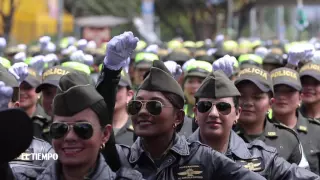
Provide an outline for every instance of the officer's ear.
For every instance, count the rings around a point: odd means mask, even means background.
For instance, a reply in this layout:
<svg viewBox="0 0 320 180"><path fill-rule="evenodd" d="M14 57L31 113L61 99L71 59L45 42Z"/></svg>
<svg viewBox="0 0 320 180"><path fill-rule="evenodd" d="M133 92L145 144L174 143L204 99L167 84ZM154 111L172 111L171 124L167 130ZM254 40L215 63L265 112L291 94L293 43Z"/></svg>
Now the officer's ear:
<svg viewBox="0 0 320 180"><path fill-rule="evenodd" d="M109 139L111 135L112 131L112 126L110 124L106 125L106 126L102 128L102 136L101 140L102 140L101 144L106 144L104 143L108 142Z"/></svg>
<svg viewBox="0 0 320 180"><path fill-rule="evenodd" d="M19 108L20 106L20 105L19 101L15 101L17 102L9 102L8 107L11 108Z"/></svg>
<svg viewBox="0 0 320 180"><path fill-rule="evenodd" d="M127 92L127 102L128 104L130 100L131 101L134 95L134 91L130 89L128 89Z"/></svg>
<svg viewBox="0 0 320 180"><path fill-rule="evenodd" d="M275 98L271 98L270 101L270 106L272 106L275 102L276 101Z"/></svg>

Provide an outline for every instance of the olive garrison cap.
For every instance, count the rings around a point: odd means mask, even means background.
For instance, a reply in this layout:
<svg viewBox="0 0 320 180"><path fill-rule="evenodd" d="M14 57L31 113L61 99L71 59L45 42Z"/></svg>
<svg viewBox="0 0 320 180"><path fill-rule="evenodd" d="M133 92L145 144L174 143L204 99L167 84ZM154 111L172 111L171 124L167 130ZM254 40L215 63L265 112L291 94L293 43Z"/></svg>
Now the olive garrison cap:
<svg viewBox="0 0 320 180"><path fill-rule="evenodd" d="M5 67L0 64L0 81L3 81L7 86L14 87L19 87L19 83L18 82L12 74L10 73L9 72Z"/></svg>
<svg viewBox="0 0 320 180"><path fill-rule="evenodd" d="M293 88L298 91L300 91L302 88L298 72L289 68L285 68L278 68L270 72L273 83L273 87L275 87L277 85L287 85Z"/></svg>
<svg viewBox="0 0 320 180"><path fill-rule="evenodd" d="M54 115L63 116L72 116L88 108L92 109L98 116L101 125L105 125L110 123L109 120L110 120L107 114L107 106L105 102L103 97L96 91L95 87L90 80L89 76L81 72L71 72L61 77L57 94L53 102L53 111Z"/></svg>
<svg viewBox="0 0 320 180"><path fill-rule="evenodd" d="M233 97L242 95L240 93L234 84L223 72L219 70L220 71L214 71L208 75L204 81L202 83L195 95L196 98L214 98L214 99L218 98Z"/></svg>
<svg viewBox="0 0 320 180"><path fill-rule="evenodd" d="M273 92L273 87L271 78L270 74L266 71L258 67L249 67L240 71L238 76L236 80L235 81L235 85L238 86L241 82L248 81L249 81L255 84L261 91L266 92Z"/></svg>
<svg viewBox="0 0 320 180"><path fill-rule="evenodd" d="M173 77L170 72L162 61L153 61L153 65L147 75L143 82L140 86L138 90L157 91L163 92L176 94L184 100L184 94L182 89L178 82Z"/></svg>

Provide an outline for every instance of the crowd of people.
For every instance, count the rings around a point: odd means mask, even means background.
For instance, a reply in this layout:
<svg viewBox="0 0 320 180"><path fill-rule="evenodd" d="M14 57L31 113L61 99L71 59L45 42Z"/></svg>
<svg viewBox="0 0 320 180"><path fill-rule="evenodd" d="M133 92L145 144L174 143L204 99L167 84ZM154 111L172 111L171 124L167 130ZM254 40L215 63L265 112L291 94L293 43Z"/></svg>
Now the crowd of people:
<svg viewBox="0 0 320 180"><path fill-rule="evenodd" d="M276 40L263 41L258 39L227 40L223 35L219 35L214 39L195 42L177 38L163 44L148 44L134 36L131 32L124 32L99 47L92 41L66 37L57 48L48 36L41 37L37 45L33 46L19 45L8 48L5 39L0 38L0 118L4 121L0 128L1 142L5 151L0 156L0 179L79 180L87 179L100 180L123 179L156 179L160 180L181 179L230 179L307 180L320 179L320 133L320 41L315 38L309 41L299 42L288 42ZM58 154L58 159L43 160L34 158L33 154Z"/></svg>

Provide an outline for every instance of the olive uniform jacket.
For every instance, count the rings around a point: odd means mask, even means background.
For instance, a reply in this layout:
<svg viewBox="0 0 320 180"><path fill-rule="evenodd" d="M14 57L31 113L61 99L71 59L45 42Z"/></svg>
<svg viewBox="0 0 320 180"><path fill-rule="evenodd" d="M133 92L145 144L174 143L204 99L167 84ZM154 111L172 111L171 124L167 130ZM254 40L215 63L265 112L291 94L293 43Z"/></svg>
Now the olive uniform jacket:
<svg viewBox="0 0 320 180"><path fill-rule="evenodd" d="M319 136L320 130L320 122L317 120L305 117L301 111L301 109L298 113L298 121L295 128L301 141L305 155L310 167L310 170L315 173L319 175L320 173L320 134Z"/></svg>
<svg viewBox="0 0 320 180"><path fill-rule="evenodd" d="M281 157L288 161L289 163L293 163L300 164L300 162L302 158L302 151L300 147L301 145L300 141L296 133L285 125L278 123L274 123L266 117L264 131L257 139L263 141L266 145L271 146L276 148L279 155ZM235 132L247 143L252 141L245 133L243 129L238 125L236 125L234 129Z"/></svg>
<svg viewBox="0 0 320 180"><path fill-rule="evenodd" d="M214 151L209 147L197 142L188 143L182 135L182 137L176 134L171 147L167 153L156 163L144 149L142 143L142 139L139 137L131 147L121 145L117 147L122 166L131 167L140 172L145 179L162 180L185 179L193 179L216 180L220 179L233 180L252 179L256 180L265 179L265 178L256 173L252 172L238 164L234 163L233 161L216 151Z"/></svg>
<svg viewBox="0 0 320 180"><path fill-rule="evenodd" d="M243 141L234 131L231 131L230 136L228 148L227 152L225 154L227 157L246 168L259 174L269 180L279 180L294 179L298 180L320 179L317 175L303 168L298 167L296 164L291 164L286 161L282 158L278 157L276 149L272 147L268 146L259 140L255 140L248 144ZM200 131L198 128L188 139L189 142L201 142Z"/></svg>

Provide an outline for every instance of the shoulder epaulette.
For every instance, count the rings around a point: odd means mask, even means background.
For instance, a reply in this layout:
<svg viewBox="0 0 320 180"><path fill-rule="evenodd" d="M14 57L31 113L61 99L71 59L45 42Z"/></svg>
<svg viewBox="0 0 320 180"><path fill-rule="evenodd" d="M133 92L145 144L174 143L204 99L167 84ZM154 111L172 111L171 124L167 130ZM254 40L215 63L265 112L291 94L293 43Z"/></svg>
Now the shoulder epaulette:
<svg viewBox="0 0 320 180"><path fill-rule="evenodd" d="M313 124L320 125L320 121L315 119L308 119L310 123L311 122Z"/></svg>
<svg viewBox="0 0 320 180"><path fill-rule="evenodd" d="M276 148L269 146L268 146L263 142L260 140L255 140L247 144L248 148L248 149L252 149L254 147L258 147L263 149L269 152L275 153L276 152L277 152Z"/></svg>
<svg viewBox="0 0 320 180"><path fill-rule="evenodd" d="M286 125L282 123L274 123L276 127L277 126L279 128L283 129L288 131L294 135L298 141L300 144L300 142L299 138L297 134L294 130L290 128Z"/></svg>

